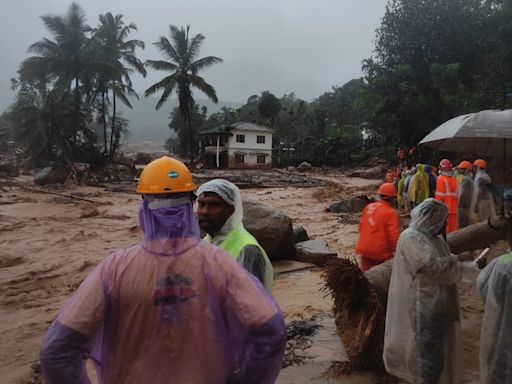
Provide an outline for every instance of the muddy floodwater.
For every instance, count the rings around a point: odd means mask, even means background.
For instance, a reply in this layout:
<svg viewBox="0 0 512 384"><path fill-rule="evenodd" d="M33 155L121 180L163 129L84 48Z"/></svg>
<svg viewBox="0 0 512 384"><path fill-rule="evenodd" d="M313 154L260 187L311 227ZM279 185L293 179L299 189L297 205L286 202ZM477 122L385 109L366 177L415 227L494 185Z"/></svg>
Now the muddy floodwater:
<svg viewBox="0 0 512 384"><path fill-rule="evenodd" d="M38 355L41 341L49 325L66 299L97 264L114 250L137 242L141 234L137 218L139 199L134 193L108 192L99 187L71 186L60 192L96 201L96 204L55 195L37 193L12 186L2 193L0 199L0 329L2 349L0 348L0 381L7 384L36 382ZM331 313L332 302L322 287L321 270L317 267L293 272L281 273L275 276L274 289L275 297L286 316L287 323L309 319L317 326L314 335L297 341L294 355L295 362L282 370L278 383L375 383L377 378L366 372L355 372L348 376L334 378L325 373L334 362L346 360ZM308 187L246 188L241 191L243 196L280 209L293 220L294 225L302 225L312 239L324 239L339 257L352 257L357 234L358 214L351 219L325 210L330 204L345 198L374 192L380 181L345 177L340 173L332 172L314 176L326 181L324 186ZM478 383L479 335L483 307L470 284L462 282L460 286L464 383Z"/></svg>

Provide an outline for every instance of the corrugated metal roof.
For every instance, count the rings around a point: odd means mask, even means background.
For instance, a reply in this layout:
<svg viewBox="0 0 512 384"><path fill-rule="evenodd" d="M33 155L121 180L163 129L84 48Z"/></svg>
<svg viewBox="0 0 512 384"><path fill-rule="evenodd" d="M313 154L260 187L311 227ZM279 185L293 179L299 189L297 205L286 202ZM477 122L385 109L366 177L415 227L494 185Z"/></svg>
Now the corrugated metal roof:
<svg viewBox="0 0 512 384"><path fill-rule="evenodd" d="M269 128L259 125L253 123L245 122L239 122L232 125L233 130L234 129L248 131L271 132L269 133L273 132L273 130Z"/></svg>

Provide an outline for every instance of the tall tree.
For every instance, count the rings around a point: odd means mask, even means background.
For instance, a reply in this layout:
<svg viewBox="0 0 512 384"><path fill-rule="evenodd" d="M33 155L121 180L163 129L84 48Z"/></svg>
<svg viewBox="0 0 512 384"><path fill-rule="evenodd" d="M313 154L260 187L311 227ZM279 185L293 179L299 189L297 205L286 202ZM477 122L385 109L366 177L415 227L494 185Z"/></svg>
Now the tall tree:
<svg viewBox="0 0 512 384"><path fill-rule="evenodd" d="M127 96L132 96L138 98L138 96L132 87L132 82L130 76L134 70L145 77L147 72L143 64L137 56L135 52L137 48L144 49L145 43L139 40L127 40L130 33L137 30L136 24L132 23L126 26L123 20L123 15L119 14L114 16L109 12L99 16L100 24L95 35L100 44L100 57L108 63L109 67L100 77L100 84L105 81L107 86L101 85L102 97L102 108L104 113L105 96L104 91L108 89L112 92L112 113L110 139L109 144L107 149L107 136L105 119L103 120L104 126L104 139L105 151L111 158L114 153L114 137L116 133L116 101L118 97L124 105L133 108Z"/></svg>
<svg viewBox="0 0 512 384"><path fill-rule="evenodd" d="M213 56L208 56L197 59L202 43L205 38L202 34L197 34L189 38L190 26L178 28L170 25L170 40L164 36L154 43L167 60L146 60L146 65L156 70L171 72L169 76L154 84L145 91L145 96L149 96L162 90L162 94L156 106L158 110L172 93L176 92L178 96L180 115L188 127L191 164L194 158L193 135L191 113L191 109L194 102L191 88L195 87L201 91L216 104L218 101L215 89L197 74L202 70L207 68L216 63L221 63L223 59Z"/></svg>
<svg viewBox="0 0 512 384"><path fill-rule="evenodd" d="M258 110L262 117L266 118L270 120L270 126L274 129L275 122L278 115L282 107L280 101L271 93L265 90L262 94L258 104Z"/></svg>
<svg viewBox="0 0 512 384"><path fill-rule="evenodd" d="M20 69L21 77L48 76L55 81L55 88L63 92L68 92L73 86L75 115L74 122L74 128L75 134L72 141L76 143L83 119L81 117L81 103L82 99L80 85L84 85L85 93L90 93L90 81L84 76L94 68L102 68L101 64L95 60L90 50L91 39L86 34L92 30L85 22L85 13L78 3L72 2L65 16L47 15L41 17L45 26L53 36L54 41L46 38L31 45L28 50L39 55L30 57L23 62Z"/></svg>
<svg viewBox="0 0 512 384"><path fill-rule="evenodd" d="M479 0L439 0L428 2L421 0L390 0L376 36L375 57L363 61L366 85L361 98L368 109L369 126L390 146L404 145L414 145L435 126L455 115L480 109L491 104L490 91L494 86L492 71L488 71L490 56L495 49L495 36L489 28L489 16L492 12L488 2Z"/></svg>

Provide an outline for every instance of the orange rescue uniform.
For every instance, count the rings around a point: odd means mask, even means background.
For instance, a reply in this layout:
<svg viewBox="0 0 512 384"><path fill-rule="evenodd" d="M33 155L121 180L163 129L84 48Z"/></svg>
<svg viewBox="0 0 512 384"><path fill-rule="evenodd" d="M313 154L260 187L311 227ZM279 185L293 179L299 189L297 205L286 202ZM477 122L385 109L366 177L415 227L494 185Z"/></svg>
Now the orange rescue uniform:
<svg viewBox="0 0 512 384"><path fill-rule="evenodd" d="M448 215L446 229L446 233L449 233L459 229L457 214L458 206L458 190L457 192L458 185L456 177L444 174L442 174L437 178L436 187L435 199L444 203L448 208Z"/></svg>
<svg viewBox="0 0 512 384"><path fill-rule="evenodd" d="M361 269L365 271L376 265L380 264L393 257L400 233L400 225L399 216L396 210L392 207L390 203L384 200L379 201L368 205L364 208L359 227L359 238L356 247L356 251L361 257Z"/></svg>

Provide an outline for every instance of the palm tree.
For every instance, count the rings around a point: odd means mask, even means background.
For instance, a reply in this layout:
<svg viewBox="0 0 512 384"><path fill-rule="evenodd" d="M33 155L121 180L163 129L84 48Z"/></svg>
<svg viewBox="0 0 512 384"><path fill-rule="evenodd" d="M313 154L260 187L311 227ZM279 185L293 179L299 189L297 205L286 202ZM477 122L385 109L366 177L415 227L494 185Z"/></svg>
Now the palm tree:
<svg viewBox="0 0 512 384"><path fill-rule="evenodd" d="M130 33L137 30L136 25L132 23L125 25L122 19L123 15L119 14L114 16L109 12L99 16L100 24L95 36L100 44L100 56L109 64L109 68L100 76L99 85L99 89L102 94L102 110L104 129L104 137L105 153L112 157L114 153L114 146L113 142L116 126L116 101L118 97L124 105L133 108L127 96L139 97L132 87L130 75L135 71L146 77L146 71L143 64L137 57L135 53L136 48L144 49L145 43L139 40L126 40ZM110 89L112 92L112 113L110 143L107 148L107 138L105 114L105 94Z"/></svg>
<svg viewBox="0 0 512 384"><path fill-rule="evenodd" d="M197 59L202 42L205 38L201 33L189 38L189 32L190 26L178 28L172 25L170 27L170 34L171 42L167 37L163 36L154 44L165 56L166 60L150 60L146 61L146 65L156 70L171 72L171 75L165 77L160 81L154 84L145 91L145 97L149 96L161 90L162 94L156 106L158 110L172 93L176 92L178 96L179 106L179 110L183 120L188 126L191 163L193 163L194 156L193 143L193 136L191 118L191 108L193 102L191 87L195 87L204 93L214 102L218 102L215 89L197 74L202 70L216 63L221 63L223 59L213 56L209 56Z"/></svg>
<svg viewBox="0 0 512 384"><path fill-rule="evenodd" d="M85 13L77 2L71 4L65 16L46 15L41 17L46 27L54 37L55 41L45 38L29 46L29 51L40 55L27 58L21 65L20 71L21 77L48 76L55 82L54 88L62 93L69 91L74 83L75 116L73 141L76 141L77 135L81 122L81 106L80 83L86 85L90 83L84 79L85 70L95 66L89 51L91 41L86 34L92 30L85 22ZM86 87L85 92L91 91Z"/></svg>

